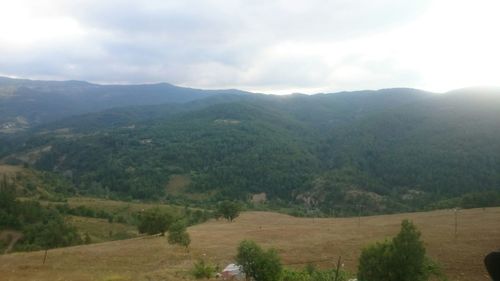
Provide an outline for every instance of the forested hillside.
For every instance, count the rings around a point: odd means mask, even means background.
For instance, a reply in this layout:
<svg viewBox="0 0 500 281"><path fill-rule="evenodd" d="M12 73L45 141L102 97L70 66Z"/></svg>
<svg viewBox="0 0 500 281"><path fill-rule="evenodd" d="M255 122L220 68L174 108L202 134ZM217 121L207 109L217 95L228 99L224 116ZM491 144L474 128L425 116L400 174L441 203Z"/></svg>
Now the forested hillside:
<svg viewBox="0 0 500 281"><path fill-rule="evenodd" d="M179 87L165 83L137 85L102 85L79 81L43 81L0 77L0 132L10 133L29 128L33 126L81 114L119 107L124 107L134 105L152 105L164 103L182 103L219 95L243 95L248 93L236 90L203 90Z"/></svg>
<svg viewBox="0 0 500 281"><path fill-rule="evenodd" d="M256 95L220 95L190 102L120 108L73 117L41 126L15 136L1 137L10 149L5 149L3 161L9 163L27 163L38 169L60 173L73 183L81 194L126 198L149 199L201 204L226 199L250 200L250 195L265 192L270 206L301 206L328 214L378 213L461 205L499 205L500 178L500 91L496 89L469 89L441 94L436 94L410 89L389 89L385 90L332 94L276 96ZM190 183L174 194L166 188L172 176L182 176Z"/></svg>

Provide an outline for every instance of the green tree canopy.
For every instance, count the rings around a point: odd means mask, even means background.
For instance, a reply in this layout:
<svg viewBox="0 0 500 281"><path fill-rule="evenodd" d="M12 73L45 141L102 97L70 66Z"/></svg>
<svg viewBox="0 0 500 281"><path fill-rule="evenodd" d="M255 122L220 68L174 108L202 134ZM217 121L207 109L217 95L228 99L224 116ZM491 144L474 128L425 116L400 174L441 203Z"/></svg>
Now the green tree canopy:
<svg viewBox="0 0 500 281"><path fill-rule="evenodd" d="M41 222L28 226L24 232L25 235L24 240L24 244L30 244L25 248L31 249L35 249L39 248L46 249L82 244L83 241L79 235L76 228L65 223L62 217L59 216L46 222Z"/></svg>
<svg viewBox="0 0 500 281"><path fill-rule="evenodd" d="M169 230L168 238L168 242L171 244L178 244L183 246L187 248L189 245L191 241L190 237L186 230L186 225L183 221L179 220L172 224Z"/></svg>
<svg viewBox="0 0 500 281"><path fill-rule="evenodd" d="M217 216L221 216L230 221L232 221L237 217L238 217L241 210L241 204L237 202L234 202L226 200L225 201L219 202L216 212Z"/></svg>
<svg viewBox="0 0 500 281"><path fill-rule="evenodd" d="M170 212L163 211L158 208L152 208L154 209L149 209L141 213L139 222L138 229L140 233L146 233L151 235L160 233L162 236L168 230L170 225L174 222L174 217Z"/></svg>
<svg viewBox="0 0 500 281"><path fill-rule="evenodd" d="M239 265L241 265L248 279L253 277L255 281L271 281L280 280L283 272L283 267L280 258L274 249L264 250L253 241L245 240L240 243L236 260Z"/></svg>
<svg viewBox="0 0 500 281"><path fill-rule="evenodd" d="M422 241L420 239L421 234L412 222L404 220L401 225L401 229L398 235L391 240L369 246L363 250L359 261L358 274L358 280L363 281L426 281L434 271L431 261L426 255L426 251Z"/></svg>
<svg viewBox="0 0 500 281"><path fill-rule="evenodd" d="M11 187L0 186L0 229L15 229L21 231L24 236L15 246L15 250L34 250L55 248L80 244L83 242L76 228L67 223L56 208L46 207L42 206L39 202L29 200L25 201L16 200L15 190Z"/></svg>

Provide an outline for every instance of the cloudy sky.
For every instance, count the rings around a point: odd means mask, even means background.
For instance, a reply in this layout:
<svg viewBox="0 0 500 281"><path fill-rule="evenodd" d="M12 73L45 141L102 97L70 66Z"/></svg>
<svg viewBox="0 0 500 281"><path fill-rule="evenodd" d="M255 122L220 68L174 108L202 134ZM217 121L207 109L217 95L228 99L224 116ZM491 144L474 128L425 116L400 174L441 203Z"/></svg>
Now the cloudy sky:
<svg viewBox="0 0 500 281"><path fill-rule="evenodd" d="M295 92L309 93L396 87L413 87L440 92L467 86L498 85L500 81L500 1L496 0L219 0L136 1L102 0L0 0L0 75L14 77L62 80L85 80L100 83L139 83L168 82L179 85L203 88L236 88L260 92L280 94Z"/></svg>

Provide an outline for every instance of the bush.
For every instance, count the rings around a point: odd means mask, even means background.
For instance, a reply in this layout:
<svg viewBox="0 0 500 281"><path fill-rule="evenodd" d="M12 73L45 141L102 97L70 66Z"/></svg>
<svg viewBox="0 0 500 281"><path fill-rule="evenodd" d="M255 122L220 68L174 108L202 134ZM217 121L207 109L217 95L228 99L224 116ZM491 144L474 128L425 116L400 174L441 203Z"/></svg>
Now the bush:
<svg viewBox="0 0 500 281"><path fill-rule="evenodd" d="M399 234L390 241L375 244L368 247L363 250L359 261L358 274L358 280L363 281L424 281L428 280L431 274L438 274L435 266L426 255L425 247L420 239L420 233L411 222L404 220L401 225L401 230Z"/></svg>
<svg viewBox="0 0 500 281"><path fill-rule="evenodd" d="M156 234L160 233L162 236L166 232L174 220L173 215L165 211L163 211L157 208L147 210L140 214L139 218L139 222L138 229L139 233L146 233L150 235Z"/></svg>
<svg viewBox="0 0 500 281"><path fill-rule="evenodd" d="M205 262L205 260L201 259L194 264L194 267L192 271L193 276L197 279L201 279L204 278L209 279L213 276L216 271L217 273L217 268Z"/></svg>
<svg viewBox="0 0 500 281"><path fill-rule="evenodd" d="M65 223L62 217L55 217L45 222L41 222L27 226L23 232L25 235L20 244L16 245L21 249L35 250L42 249L48 249L58 247L62 247L82 244L83 242L75 227L69 225Z"/></svg>
<svg viewBox="0 0 500 281"><path fill-rule="evenodd" d="M172 225L169 230L168 240L169 244L178 244L183 246L187 248L189 245L191 241L189 234L187 233L185 223L181 221L178 221L173 224Z"/></svg>
<svg viewBox="0 0 500 281"><path fill-rule="evenodd" d="M272 249L265 251L253 241L245 240L240 243L238 248L237 263L242 266L243 270L248 277L252 277L256 281L273 281L281 279L283 271L281 261L276 251Z"/></svg>
<svg viewBox="0 0 500 281"><path fill-rule="evenodd" d="M34 250L54 248L81 244L83 241L77 232L76 228L66 223L63 217L60 213L57 208L47 207L41 206L39 202L33 201L20 201L16 200L15 195L11 189L2 187L0 190L0 229L9 228L20 230L24 236L15 247L16 250Z"/></svg>
<svg viewBox="0 0 500 281"><path fill-rule="evenodd" d="M230 221L232 221L237 217L238 217L241 210L241 205L237 202L232 202L227 200L225 201L219 202L217 209L215 214L216 218L224 217L226 219Z"/></svg>
<svg viewBox="0 0 500 281"><path fill-rule="evenodd" d="M332 281L330 280L344 281L348 279L348 274L340 269L338 273L340 275L336 278L337 271L333 269L327 270L318 270L314 269L313 271L309 270L312 268L306 268L301 271L292 270L288 269L284 269L282 281Z"/></svg>

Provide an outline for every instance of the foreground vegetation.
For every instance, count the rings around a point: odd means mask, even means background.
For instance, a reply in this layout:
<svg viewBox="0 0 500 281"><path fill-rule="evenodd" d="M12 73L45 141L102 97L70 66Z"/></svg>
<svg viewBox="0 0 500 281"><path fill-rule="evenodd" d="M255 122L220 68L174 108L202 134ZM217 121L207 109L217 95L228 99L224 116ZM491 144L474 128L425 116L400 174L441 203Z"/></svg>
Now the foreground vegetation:
<svg viewBox="0 0 500 281"><path fill-rule="evenodd" d="M114 240L118 240L136 237L141 233L153 234L164 233L169 230L169 242L188 246L190 242L189 236L186 231L186 226L201 223L213 217L213 212L201 210L154 204L136 204L141 208L132 208L129 203L103 200L70 198L70 203L41 201L25 198L18 200L15 188L9 185L0 185L0 251L32 251ZM1 236L3 231L7 231L5 237Z"/></svg>
<svg viewBox="0 0 500 281"><path fill-rule="evenodd" d="M423 243L420 239L421 233L417 230L415 225L408 220L404 220L401 225L401 229L398 235L391 240L375 244L363 249L360 258L357 276L359 281L396 281L400 280L415 281L427 281L432 276L436 276L444 280L447 278L440 272L439 268L426 254L426 250Z"/></svg>
<svg viewBox="0 0 500 281"><path fill-rule="evenodd" d="M21 232L23 236L15 246L15 250L36 250L68 246L80 244L84 241L75 228L67 223L62 215L57 209L42 207L38 202L32 201L17 201L15 197L15 193L13 189L0 187L0 229L8 229L17 230Z"/></svg>
<svg viewBox="0 0 500 281"><path fill-rule="evenodd" d="M362 251L360 258L357 276L359 281L397 281L401 280L416 281L427 281L432 275L446 281L446 278L440 271L438 266L426 255L426 250L420 238L420 233L412 222L404 220L401 225L401 231L391 240L369 246ZM238 246L236 261L247 279L258 281L325 281L329 280L342 281L347 280L349 274L340 269L340 259L336 269L318 270L311 263L302 270L284 268L280 257L276 250L272 248L267 250L262 249L258 244L250 240L243 240ZM196 263L193 271L196 278L210 278L216 269L209 266L203 260Z"/></svg>
<svg viewBox="0 0 500 281"><path fill-rule="evenodd" d="M500 242L498 232L499 208L464 210L458 211L458 231L455 237L454 211L439 211L366 217L356 218L297 218L275 213L263 212L244 212L232 222L224 220L211 220L205 223L189 227L187 231L192 239L187 251L184 246L168 244L166 237L148 236L125 240L49 250L46 264L42 266L44 252L32 252L8 254L1 257L0 269L2 277L13 281L34 279L45 281L61 279L78 281L91 280L115 280L126 281L167 280L171 281L194 280L192 269L198 260L205 259L206 263L221 270L229 264L235 262L239 242L243 240L252 240L265 250L273 248L277 251L284 268L293 271L302 271L312 263L317 271L330 271L336 267L339 256L343 257L341 270L355 274L358 270L359 258L364 248L377 242L382 242L396 236L401 228L401 220L410 219L422 233L421 237L426 249L426 255L439 264L450 280L466 280L489 281L483 262L484 256L498 247Z"/></svg>

